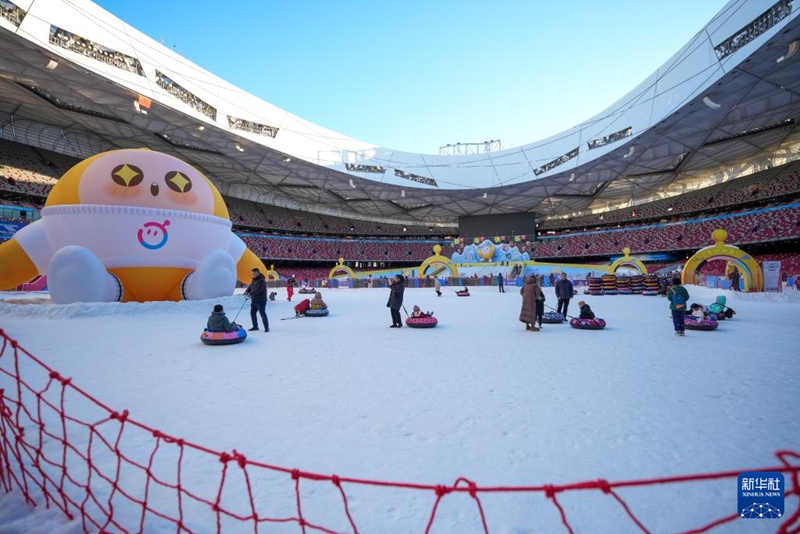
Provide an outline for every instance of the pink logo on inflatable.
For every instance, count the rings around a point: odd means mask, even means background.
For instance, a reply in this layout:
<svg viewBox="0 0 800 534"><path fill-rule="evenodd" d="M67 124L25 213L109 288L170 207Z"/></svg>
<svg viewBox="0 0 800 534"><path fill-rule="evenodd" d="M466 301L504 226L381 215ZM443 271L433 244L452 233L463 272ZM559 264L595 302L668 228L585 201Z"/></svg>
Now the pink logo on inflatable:
<svg viewBox="0 0 800 534"><path fill-rule="evenodd" d="M162 248L166 243L168 239L168 232L166 228L170 223L170 220L165 220L163 224L156 222L147 222L138 231L138 239L141 245L146 248L152 250Z"/></svg>

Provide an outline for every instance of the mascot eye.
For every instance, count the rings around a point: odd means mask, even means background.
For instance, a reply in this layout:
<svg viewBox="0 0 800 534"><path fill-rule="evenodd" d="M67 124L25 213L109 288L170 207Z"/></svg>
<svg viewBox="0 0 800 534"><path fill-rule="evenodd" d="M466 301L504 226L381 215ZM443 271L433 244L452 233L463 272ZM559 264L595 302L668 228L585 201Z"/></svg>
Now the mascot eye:
<svg viewBox="0 0 800 534"><path fill-rule="evenodd" d="M185 175L178 171L173 171L165 174L165 181L167 186L172 190L178 193L186 193L190 191L192 187L192 181Z"/></svg>
<svg viewBox="0 0 800 534"><path fill-rule="evenodd" d="M111 178L115 183L124 187L133 187L138 185L143 181L144 175L141 169L133 165L127 164L123 164L114 168L111 173Z"/></svg>

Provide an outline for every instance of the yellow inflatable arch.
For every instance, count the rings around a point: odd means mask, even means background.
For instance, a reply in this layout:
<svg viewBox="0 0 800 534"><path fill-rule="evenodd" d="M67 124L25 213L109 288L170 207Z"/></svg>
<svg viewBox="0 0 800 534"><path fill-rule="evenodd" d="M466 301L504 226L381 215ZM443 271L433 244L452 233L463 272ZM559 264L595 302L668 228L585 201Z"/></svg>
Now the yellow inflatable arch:
<svg viewBox="0 0 800 534"><path fill-rule="evenodd" d="M629 267L637 269L642 274L647 274L647 268L641 261L634 257L630 257L630 249L626 247L623 250L623 257L619 258L610 265L608 269L610 273L615 273L620 267Z"/></svg>
<svg viewBox="0 0 800 534"><path fill-rule="evenodd" d="M269 269L265 274L266 279L270 281L275 281L280 279L280 275L279 274L275 269L274 264L272 264Z"/></svg>
<svg viewBox="0 0 800 534"><path fill-rule="evenodd" d="M714 260L725 260L734 265L741 273L745 292L763 290L763 276L760 266L751 256L735 246L724 244L728 236L726 230L718 229L710 234L715 243L714 245L701 249L690 258L685 265L681 277L682 283L693 283L697 271L704 263Z"/></svg>
<svg viewBox="0 0 800 534"><path fill-rule="evenodd" d="M451 277L459 277L457 266L448 258L441 255L442 247L438 244L433 247L434 255L427 258L419 267L419 277L424 278L428 276L434 276L438 277L444 270L449 270Z"/></svg>
<svg viewBox="0 0 800 534"><path fill-rule="evenodd" d="M350 268L344 264L344 259L339 257L338 264L331 269L327 278L331 279L344 274L352 279L356 278L355 272Z"/></svg>

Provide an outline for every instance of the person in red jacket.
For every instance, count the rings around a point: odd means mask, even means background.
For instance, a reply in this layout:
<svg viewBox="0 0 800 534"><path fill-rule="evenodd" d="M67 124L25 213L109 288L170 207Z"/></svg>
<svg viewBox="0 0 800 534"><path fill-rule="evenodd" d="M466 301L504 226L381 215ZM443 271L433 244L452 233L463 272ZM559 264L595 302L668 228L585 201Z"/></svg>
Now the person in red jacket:
<svg viewBox="0 0 800 534"><path fill-rule="evenodd" d="M306 298L299 303L294 307L296 317L303 316L309 309L311 304L310 300Z"/></svg>
<svg viewBox="0 0 800 534"><path fill-rule="evenodd" d="M286 285L287 291L287 299L290 303L294 292L294 288L299 285L293 274L287 281Z"/></svg>

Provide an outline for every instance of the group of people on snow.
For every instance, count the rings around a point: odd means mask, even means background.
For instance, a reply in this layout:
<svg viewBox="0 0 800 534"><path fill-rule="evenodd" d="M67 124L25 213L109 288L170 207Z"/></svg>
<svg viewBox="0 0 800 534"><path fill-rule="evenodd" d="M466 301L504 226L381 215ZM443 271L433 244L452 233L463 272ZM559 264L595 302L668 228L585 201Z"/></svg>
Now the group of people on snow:
<svg viewBox="0 0 800 534"><path fill-rule="evenodd" d="M526 277L520 292L522 303L519 320L525 324L527 331L537 331L541 330L546 298L536 275ZM666 293L672 315L675 336L684 336L684 321L688 313L699 320L708 317L707 310L702 305L694 304L687 308L689 294L679 277L675 277ZM258 318L260 317L265 332L269 332L269 324L266 312L267 288L265 275L255 267L252 271L252 281L243 294L250 300L251 331L259 330ZM405 279L401 274L397 274L389 281L390 294L386 305L390 310L392 324L389 328L399 328L403 326L400 311L403 305L405 286ZM569 304L575 293L572 282L568 279L566 273L562 273L555 285L555 291L558 302L556 313L561 314L564 318L568 317ZM212 332L233 332L240 326L226 318L222 304L216 304L207 322L207 331ZM294 307L296 317L304 316L308 310L316 310L327 309L327 305L322 298L321 292L317 292L312 299L305 299ZM579 319L594 319L595 315L587 303L581 299L578 304L580 310ZM286 282L289 302L297 283L293 276ZM418 305L414 305L411 317L431 316L432 312L422 312ZM435 278L435 290L438 297L441 293L439 278Z"/></svg>

